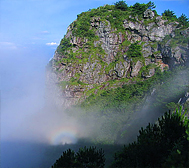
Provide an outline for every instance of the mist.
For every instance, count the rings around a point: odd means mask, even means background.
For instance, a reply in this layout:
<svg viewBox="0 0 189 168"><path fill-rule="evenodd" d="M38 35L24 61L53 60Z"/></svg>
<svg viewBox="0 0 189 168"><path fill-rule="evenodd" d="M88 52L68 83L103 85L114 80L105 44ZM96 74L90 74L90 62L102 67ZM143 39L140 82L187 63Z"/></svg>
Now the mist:
<svg viewBox="0 0 189 168"><path fill-rule="evenodd" d="M45 100L44 96L45 88L45 67L48 62L49 58L53 56L54 49L50 49L46 47L36 47L30 46L30 48L18 48L20 49L12 48L0 48L0 78L1 100L1 154L0 163L3 168L10 167L20 167L18 168L27 167L38 167L44 151L44 147L47 143L47 141L43 134L40 134L44 131L40 127L39 114L43 115L42 109L44 108Z"/></svg>
<svg viewBox="0 0 189 168"><path fill-rule="evenodd" d="M95 125L95 121L93 117L90 117L90 121L86 119L82 120L78 120L78 115L71 115L67 113L64 107L57 104L60 100L60 89L53 83L49 92L46 81L46 67L50 59L54 53L54 48L40 47L35 48L14 50L1 49L0 64L1 103L1 150L0 167L7 168L23 168L46 167L50 167L60 155L62 153L57 153L52 157L52 161L47 160L46 153L49 147L70 144L76 144L80 138L89 138ZM82 109L75 109L74 114L82 113ZM90 124L86 123L90 122Z"/></svg>
<svg viewBox="0 0 189 168"><path fill-rule="evenodd" d="M0 167L7 168L30 168L39 167L46 161L45 152L48 147L67 143L76 143L79 136L79 126L76 119L67 115L53 103L53 98L49 99L46 98L46 66L49 60L54 55L54 48L50 49L46 47L38 47L34 48L24 49L12 49L8 48L2 49L1 47L0 66L1 101L1 150ZM53 162L45 165L49 168ZM53 163L55 161L54 157Z"/></svg>
<svg viewBox="0 0 189 168"><path fill-rule="evenodd" d="M139 131L141 127L146 128L146 127L149 123L154 124L158 119L159 118L163 116L166 111L167 113L169 109L167 108L166 103L173 102L178 103L179 99L184 97L185 93L189 90L187 86L189 82L189 78L188 77L189 73L189 69L180 69L162 82L157 84L156 84L149 89L149 91L144 99L144 101L140 107L138 109L140 110L135 111L132 115L131 119L127 121L123 127L118 135L117 139L117 143L122 144L127 144L132 143L132 142L137 140L137 136L139 135ZM126 134L122 137L121 138L121 133L122 133ZM180 90L179 94L174 90Z"/></svg>
<svg viewBox="0 0 189 168"><path fill-rule="evenodd" d="M46 161L46 151L50 145L56 147L56 146L68 144L76 144L82 138L92 139L100 135L101 140L106 140L110 131L108 127L105 132L101 132L101 128L107 121L103 116L95 115L97 112L84 116L82 109L72 109L72 113L67 112L60 102L63 98L59 89L56 85L52 83L49 90L46 83L46 66L53 54L54 49L40 48L35 48L32 50L10 50L9 52L2 50L0 59L1 103L1 167L6 168L26 168L38 167L45 163L47 167L51 166L61 153L55 154L51 162ZM127 130L126 138L118 140L121 137L117 137L117 143L123 144L131 142L136 139L139 129L146 126L150 122L155 122L158 117L162 115L162 113L151 113L151 105L156 101L155 97L161 89L154 90L152 91L146 99L140 110L134 113L132 117L133 120L129 120L125 125L121 131ZM178 88L178 83L182 82L183 86L188 84L187 72L183 71L182 72L173 76L169 81L172 90ZM117 117L123 118L125 114L118 114L114 113L109 115L110 123ZM169 97L172 98L178 96L173 94ZM157 111L160 109L153 109L153 111ZM112 138L107 140L116 140Z"/></svg>

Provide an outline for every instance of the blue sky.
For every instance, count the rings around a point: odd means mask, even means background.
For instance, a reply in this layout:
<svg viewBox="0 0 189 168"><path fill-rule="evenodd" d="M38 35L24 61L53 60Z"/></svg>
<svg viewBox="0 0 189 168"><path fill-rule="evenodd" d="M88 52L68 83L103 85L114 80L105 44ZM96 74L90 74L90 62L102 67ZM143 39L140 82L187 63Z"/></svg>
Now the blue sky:
<svg viewBox="0 0 189 168"><path fill-rule="evenodd" d="M21 77L27 73L29 74L35 71L44 70L45 66L49 60L53 55L57 46L62 38L66 33L67 28L71 22L73 22L81 12L107 4L113 5L116 1L112 0L0 0L0 66L0 74L2 74L0 77L0 83L1 89L11 89L7 87L14 84L15 82L12 82L10 77L12 74L13 79ZM179 16L183 13L189 17L189 0L154 0L158 14L161 14L164 10L169 9L175 12L176 15ZM144 3L150 2L147 0L128 0L126 2L128 5L132 5L137 2ZM27 67L23 62L27 62ZM16 71L19 76L16 76ZM19 87L22 85L18 83Z"/></svg>
<svg viewBox="0 0 189 168"><path fill-rule="evenodd" d="M109 0L47 0L0 0L0 26L0 47L6 48L12 50L21 49L31 47L35 48L40 45L55 49L56 44L58 44L66 32L68 25L76 19L77 15L82 12L92 8L96 8L105 4L113 4L117 1ZM154 0L158 13L161 14L164 10L168 9L172 10L179 16L183 13L189 17L189 0ZM140 0L136 1L132 0L127 0L126 2L129 6L137 2L146 3L149 1L144 0Z"/></svg>
<svg viewBox="0 0 189 168"><path fill-rule="evenodd" d="M38 120L31 120L31 118L37 119L40 115L39 112L42 107L44 102L45 80L45 68L50 58L52 58L55 51L60 41L66 33L67 28L71 22L75 20L80 13L107 4L113 5L116 1L112 0L0 0L0 98L1 108L0 115L1 141L11 141L27 139L37 139L36 135L41 135L46 129L46 124L48 123L43 124L43 130L40 124L39 126ZM178 17L183 13L189 17L189 0L154 0L158 14L162 13L167 9L173 10ZM140 0L136 1L132 0L127 0L126 3L130 6L137 2L144 3L150 2L147 0ZM48 116L46 112L40 116L44 119ZM2 159L2 164L9 164L11 158L7 162ZM11 147L11 152L15 153L14 158L18 153L13 151ZM0 155L5 157L10 158L10 153L7 157L2 154ZM52 122L52 118L50 118L48 121ZM35 127L27 128L31 125ZM48 115L51 116L53 112Z"/></svg>
<svg viewBox="0 0 189 168"><path fill-rule="evenodd" d="M2 108L2 114L4 126L9 125L10 129L20 122L25 116L27 111L32 111L33 107L37 108L44 92L45 71L45 67L49 60L53 55L60 41L66 33L67 28L71 22L75 20L80 13L107 4L113 5L116 1L110 0L0 0L0 84ZM183 13L189 17L189 0L154 0L158 14L161 14L164 10L169 9L175 12L178 17ZM150 1L144 0L140 0L136 1L132 0L127 0L126 3L130 6L137 2L146 3ZM23 103L26 106L22 107Z"/></svg>

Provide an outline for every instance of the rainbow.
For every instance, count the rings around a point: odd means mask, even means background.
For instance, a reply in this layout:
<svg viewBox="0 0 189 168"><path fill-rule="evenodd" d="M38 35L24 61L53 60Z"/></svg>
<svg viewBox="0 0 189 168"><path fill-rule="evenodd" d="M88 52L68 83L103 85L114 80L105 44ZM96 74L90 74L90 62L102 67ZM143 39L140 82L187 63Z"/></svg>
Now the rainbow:
<svg viewBox="0 0 189 168"><path fill-rule="evenodd" d="M50 144L55 145L71 144L73 144L77 142L77 132L78 132L76 128L72 127L63 127L59 128L52 132L49 139L50 139Z"/></svg>

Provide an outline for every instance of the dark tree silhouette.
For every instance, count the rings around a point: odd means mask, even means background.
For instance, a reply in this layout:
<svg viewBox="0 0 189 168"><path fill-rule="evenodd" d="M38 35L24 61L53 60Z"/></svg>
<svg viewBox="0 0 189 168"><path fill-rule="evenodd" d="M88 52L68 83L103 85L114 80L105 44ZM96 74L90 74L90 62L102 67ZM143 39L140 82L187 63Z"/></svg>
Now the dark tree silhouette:
<svg viewBox="0 0 189 168"><path fill-rule="evenodd" d="M188 167L188 152L189 143L188 139L189 135L189 121L185 116L180 114L182 113L177 111L176 113L166 112L165 115L158 119L158 123L154 124L149 124L145 129L141 128L139 132L139 136L137 137L137 141L124 147L124 149L118 153L115 154L115 161L112 166L115 167Z"/></svg>
<svg viewBox="0 0 189 168"><path fill-rule="evenodd" d="M174 12L168 9L167 11L166 9L162 15L167 17L167 18L171 20L175 20L177 18Z"/></svg>
<svg viewBox="0 0 189 168"><path fill-rule="evenodd" d="M126 1L121 0L123 1L119 1L114 4L115 6L115 8L125 11L128 9L128 5L124 2Z"/></svg>
<svg viewBox="0 0 189 168"><path fill-rule="evenodd" d="M54 165L53 164L52 168L58 168L75 167L76 163L75 159L76 160L75 152L73 150L69 149L66 151L64 151L60 158L57 160L56 161Z"/></svg>
<svg viewBox="0 0 189 168"><path fill-rule="evenodd" d="M75 167L90 168L102 168L105 166L105 162L104 151L101 149L97 150L96 147L88 147L90 148L85 147L84 148L80 148L78 152L76 154L73 150L69 149L68 150L63 152L63 154L55 163L52 167L53 168L71 168Z"/></svg>
<svg viewBox="0 0 189 168"><path fill-rule="evenodd" d="M182 14L178 19L178 20L180 24L181 25L185 26L189 26L189 19L185 16L187 15Z"/></svg>
<svg viewBox="0 0 189 168"><path fill-rule="evenodd" d="M151 10L156 8L156 4L155 6L154 2L151 2L151 1L147 3L148 9L152 9Z"/></svg>

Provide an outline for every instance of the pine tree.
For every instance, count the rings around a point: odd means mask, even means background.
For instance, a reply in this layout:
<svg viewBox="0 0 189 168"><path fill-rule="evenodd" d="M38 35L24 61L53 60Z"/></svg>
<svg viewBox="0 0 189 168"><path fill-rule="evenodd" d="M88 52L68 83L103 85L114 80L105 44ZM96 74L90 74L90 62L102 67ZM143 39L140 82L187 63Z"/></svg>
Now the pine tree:
<svg viewBox="0 0 189 168"><path fill-rule="evenodd" d="M189 19L185 16L187 15L182 14L178 19L178 20L180 24L181 25L185 27L186 25L186 27L189 26Z"/></svg>
<svg viewBox="0 0 189 168"><path fill-rule="evenodd" d="M63 154L55 163L52 167L53 168L72 168L76 167L91 168L102 168L105 166L105 162L104 151L101 149L97 150L96 147L88 147L90 148L85 147L84 148L80 148L78 152L76 154L73 150L69 149L68 150L63 152Z"/></svg>
<svg viewBox="0 0 189 168"><path fill-rule="evenodd" d="M175 113L167 112L162 117L158 119L158 123L154 124L149 124L145 129L141 128L139 132L139 136L137 137L137 141L124 147L122 151L116 154L115 155L115 161L112 167L188 167L188 158L189 150L188 152L189 144L189 119L186 118L184 114L181 114L181 110Z"/></svg>

